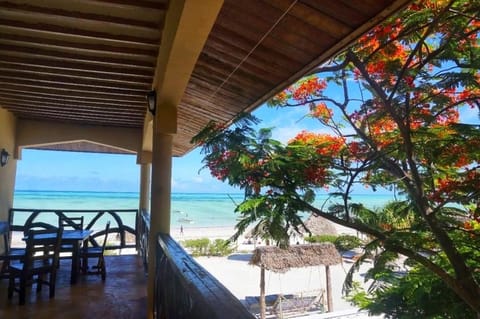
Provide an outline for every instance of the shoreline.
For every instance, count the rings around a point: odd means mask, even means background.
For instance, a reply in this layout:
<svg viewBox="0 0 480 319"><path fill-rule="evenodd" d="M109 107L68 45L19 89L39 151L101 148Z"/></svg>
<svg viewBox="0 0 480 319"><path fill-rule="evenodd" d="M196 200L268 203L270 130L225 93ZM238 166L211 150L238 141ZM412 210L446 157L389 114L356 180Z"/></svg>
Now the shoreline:
<svg viewBox="0 0 480 319"><path fill-rule="evenodd" d="M171 228L170 234L172 238L178 241L193 239L207 238L211 240L220 239L228 239L232 237L235 232L235 225L227 226L205 226L183 225L180 227L176 226ZM24 244L22 232L12 232L12 239L11 243L12 247L22 247ZM254 246L253 244L248 244L244 235L241 235L236 242L238 246L238 250L247 250ZM342 234L357 235L356 231L343 226L332 223L337 231L338 235ZM248 229L245 233L248 233Z"/></svg>
<svg viewBox="0 0 480 319"><path fill-rule="evenodd" d="M172 227L170 234L173 238L177 240L192 239L204 238L215 239L228 239L234 234L235 230L235 226L191 226L185 225L181 227Z"/></svg>

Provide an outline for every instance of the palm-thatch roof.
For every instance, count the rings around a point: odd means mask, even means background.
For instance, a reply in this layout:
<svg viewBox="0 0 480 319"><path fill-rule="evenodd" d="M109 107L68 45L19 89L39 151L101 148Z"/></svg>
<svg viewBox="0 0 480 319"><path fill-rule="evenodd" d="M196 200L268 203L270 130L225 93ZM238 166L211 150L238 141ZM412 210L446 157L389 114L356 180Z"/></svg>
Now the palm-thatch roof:
<svg viewBox="0 0 480 319"><path fill-rule="evenodd" d="M323 217L312 214L304 221L305 228L301 226L299 228L300 233L305 237L305 234L307 234L307 228L311 233L313 235L337 235L337 231L333 223ZM255 233L255 227L251 227L247 232L245 232L243 236L247 239L258 237ZM291 230L293 231L293 227Z"/></svg>
<svg viewBox="0 0 480 319"><path fill-rule="evenodd" d="M337 235L337 231L332 222L322 217L317 215L311 214L304 223L305 227L313 234L311 235ZM300 229L304 234L307 233L306 229Z"/></svg>
<svg viewBox="0 0 480 319"><path fill-rule="evenodd" d="M273 246L267 246L257 247L254 251L249 264L258 266L271 271L279 273L284 273L293 268L323 265L328 266L335 265L341 263L341 257L335 246L331 243L318 243L320 244L297 245L289 247L285 249Z"/></svg>

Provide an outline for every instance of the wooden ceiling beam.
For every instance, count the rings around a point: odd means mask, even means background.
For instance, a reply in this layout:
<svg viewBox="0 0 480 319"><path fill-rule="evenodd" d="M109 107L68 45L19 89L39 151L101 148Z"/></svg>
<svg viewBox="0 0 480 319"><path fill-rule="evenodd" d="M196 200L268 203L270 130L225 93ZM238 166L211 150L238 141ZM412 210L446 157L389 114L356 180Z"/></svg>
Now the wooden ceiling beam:
<svg viewBox="0 0 480 319"><path fill-rule="evenodd" d="M13 92L5 91L0 88L1 98L11 100L23 100L32 101L32 103L42 102L43 103L55 103L59 105L72 104L82 104L86 106L93 107L113 107L128 108L137 109L141 110L146 108L146 101L144 100L137 102L126 101L120 100L100 100L89 98L81 97L63 96L59 98L39 95L35 92L31 91L27 93Z"/></svg>
<svg viewBox="0 0 480 319"><path fill-rule="evenodd" d="M113 99L124 97L141 97L143 98L148 90L125 90L119 89L103 88L96 86L90 86L74 84L55 83L54 86L35 80L25 80L13 79L0 75L0 84L4 85L10 85L21 86L31 88L49 89L53 91L75 92L89 94L98 94L107 96L108 95Z"/></svg>
<svg viewBox="0 0 480 319"><path fill-rule="evenodd" d="M35 75L74 78L85 80L99 80L99 75L98 73L67 70L57 68L55 69L39 65L18 65L7 63L0 61L0 73L10 71L28 75ZM108 83L116 83L146 86L152 85L151 84L146 77L138 78L140 77L131 76L127 74L122 75L118 74L111 74L107 77L105 76L101 81Z"/></svg>
<svg viewBox="0 0 480 319"><path fill-rule="evenodd" d="M136 7L139 7L151 9L161 10L163 11L168 9L168 2L164 0L156 0L150 1L140 0L136 0L132 2L131 0L100 0L102 1L94 0L88 0L88 2L97 3L102 3L100 4L108 3L128 8L132 9Z"/></svg>
<svg viewBox="0 0 480 319"><path fill-rule="evenodd" d="M19 57L11 55L4 55L0 50L0 61L4 63L9 63L17 65L34 66L40 66L54 70L58 69L70 71L71 70L78 72L88 72L91 74L97 74L100 76L104 74L108 76L112 74L117 75L127 75L133 77L139 77L150 80L153 74L153 69L125 68L121 66L115 66L102 64L98 65L84 62L79 62L63 61L59 64L58 61L42 59L42 57Z"/></svg>
<svg viewBox="0 0 480 319"><path fill-rule="evenodd" d="M75 28L71 28L63 26L44 23L40 24L8 19L0 19L1 30L5 28L12 29L27 30L34 33L42 33L54 35L62 35L73 36L88 39L97 39L103 41L114 43L123 44L149 45L152 47L157 47L161 40L160 32L157 37L143 38L138 36L134 36L119 34L111 34L106 32L85 30Z"/></svg>
<svg viewBox="0 0 480 319"><path fill-rule="evenodd" d="M355 9L355 6L359 5L359 3L349 0L343 3L340 1L330 1L326 6L324 2L320 2L317 0L302 0L304 5L316 10L320 11L324 14L334 18L346 24L360 25L365 19L365 15L359 11Z"/></svg>
<svg viewBox="0 0 480 319"><path fill-rule="evenodd" d="M352 28L348 26L348 25L337 19L335 15L331 16L323 12L323 7L329 7L325 5L315 11L315 14L312 14L312 7L300 2L299 2L289 11L288 16L293 17L297 19L296 24L298 28L298 33L318 39L318 36L329 38L321 39L328 42L332 42L346 34L352 32ZM265 0L269 6L274 7L282 11L288 8L290 4L290 0Z"/></svg>
<svg viewBox="0 0 480 319"><path fill-rule="evenodd" d="M141 127L135 122L128 122L120 120L109 119L108 121L105 121L105 119L85 118L81 118L81 123L85 125L90 125L103 126L107 122L109 127L115 127L136 128ZM28 119L46 121L53 121L58 122L60 121L66 123L78 124L79 120L75 118L67 117L62 117L54 115L48 115L44 114L44 115L33 114L29 117L28 114L22 113L23 114L18 113L17 115L21 118Z"/></svg>
<svg viewBox="0 0 480 319"><path fill-rule="evenodd" d="M68 115L79 115L99 117L107 117L112 116L116 118L143 120L142 114L136 114L133 112L123 112L120 110L114 110L108 109L102 110L84 109L78 110L74 107L66 107L62 108L46 106L35 104L35 108L32 113L56 113ZM25 106L29 106L18 103L15 104L5 104L6 108L12 111L20 111L25 110Z"/></svg>
<svg viewBox="0 0 480 319"><path fill-rule="evenodd" d="M268 37L256 48L254 57L250 56L251 63L256 63L255 59L258 55L260 63L265 63L265 56L274 65L300 65L304 60L309 58L309 54L300 50L295 47L292 48L283 46L278 40ZM232 29L230 25L223 25L219 22L210 36L212 45L220 45L225 46L225 50L233 51L238 50L245 53L244 58L246 54L248 54L255 44L250 39L247 34L240 33Z"/></svg>
<svg viewBox="0 0 480 319"><path fill-rule="evenodd" d="M55 60L59 61L84 62L92 63L98 65L100 64L120 66L126 69L131 68L135 68L153 70L155 66L155 57L148 57L148 59L131 59L117 58L100 55L88 55L75 53L63 52L56 50L52 50L40 48L36 48L14 45L8 45L0 43L0 53L14 55L20 57L39 57L45 59Z"/></svg>
<svg viewBox="0 0 480 319"><path fill-rule="evenodd" d="M46 74L27 72L22 72L7 70L2 70L0 67L0 79L12 79L11 83L16 83L17 80L21 82L33 82L47 84L52 84L52 86L61 85L71 86L74 85L78 88L102 88L107 90L111 89L120 91L124 90L133 92L136 91L144 93L149 91L149 84L129 83L122 83L116 82L112 83L99 78L93 79L83 79L70 76Z"/></svg>
<svg viewBox="0 0 480 319"><path fill-rule="evenodd" d="M40 95L48 96L60 99L75 97L81 99L90 99L103 100L111 102L113 101L120 100L126 102L126 101L134 103L145 103L145 97L140 95L132 96L126 96L110 95L99 93L86 92L84 91L79 92L75 90L59 90L52 88L46 88L35 86L25 86L13 85L9 83L4 83L0 82L1 86L0 91L16 92L20 92L27 93L33 92Z"/></svg>
<svg viewBox="0 0 480 319"><path fill-rule="evenodd" d="M115 56L127 56L141 58L150 57L155 57L157 54L157 50L150 48L144 48L128 46L116 46L98 43L91 43L68 41L57 39L37 37L15 34L4 32L0 32L0 43L17 45L20 43L24 45L37 46L35 47L42 46L50 49L63 48L74 49L78 52L88 52L96 54L105 54Z"/></svg>
<svg viewBox="0 0 480 319"><path fill-rule="evenodd" d="M22 3L13 3L9 1L0 1L0 6L2 9L11 11L11 13L21 13L32 14L36 16L44 15L46 17L57 19L61 17L68 19L76 19L80 25L84 22L93 21L119 25L123 27L130 27L140 30L138 31L147 30L157 30L160 28L159 21L155 22L149 21L144 21L136 19L131 19L109 15L99 14L88 12L82 12L49 7L44 7L37 5L33 5Z"/></svg>
<svg viewBox="0 0 480 319"><path fill-rule="evenodd" d="M39 100L25 99L14 99L0 96L0 102L4 103L3 105L30 107L35 106L55 108L70 108L85 109L86 111L95 110L109 112L111 111L114 112L134 114L145 112L146 108L145 106L123 106L107 105L90 105L76 101L77 102L60 103L62 102L48 102Z"/></svg>
<svg viewBox="0 0 480 319"><path fill-rule="evenodd" d="M58 112L52 111L42 111L36 110L32 112L26 111L23 109L19 109L18 111L14 111L14 113L23 118L36 118L33 116L39 116L46 117L51 119L53 118L57 120L62 119L69 119L78 121L79 119L84 120L88 120L89 122L104 123L106 122L111 123L127 123L131 125L142 126L138 124L143 122L141 119L137 119L130 117L123 118L121 117L93 115L86 115L82 113L74 114L76 113L67 113L59 111Z"/></svg>

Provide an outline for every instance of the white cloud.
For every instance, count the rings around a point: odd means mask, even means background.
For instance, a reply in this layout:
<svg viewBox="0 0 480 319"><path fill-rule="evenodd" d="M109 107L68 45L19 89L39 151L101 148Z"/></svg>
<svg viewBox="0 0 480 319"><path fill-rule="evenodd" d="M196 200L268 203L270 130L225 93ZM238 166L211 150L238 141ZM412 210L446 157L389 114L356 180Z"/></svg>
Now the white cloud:
<svg viewBox="0 0 480 319"><path fill-rule="evenodd" d="M192 180L193 182L198 183L203 183L204 181L204 179L200 176L196 176L198 177L194 177Z"/></svg>

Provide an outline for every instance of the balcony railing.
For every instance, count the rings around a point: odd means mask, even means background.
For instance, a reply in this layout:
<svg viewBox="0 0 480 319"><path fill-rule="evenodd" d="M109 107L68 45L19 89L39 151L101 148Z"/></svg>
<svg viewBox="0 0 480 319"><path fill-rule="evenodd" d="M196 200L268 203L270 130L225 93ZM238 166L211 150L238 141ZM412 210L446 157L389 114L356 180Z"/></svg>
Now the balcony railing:
<svg viewBox="0 0 480 319"><path fill-rule="evenodd" d="M215 278L201 266L168 234L159 234L156 246L155 301L154 317L158 319L173 318L191 318L207 319L233 318L251 319L255 318L241 303L238 299ZM147 265L149 224L150 220L148 213L143 212L141 218L139 226L140 252L144 259L145 266Z"/></svg>
<svg viewBox="0 0 480 319"><path fill-rule="evenodd" d="M135 209L95 210L72 210L50 209L26 209L12 208L9 212L9 222L12 232L23 232L28 229L33 225L45 225L58 226L58 221L62 218L85 216L85 229L100 230L104 229L107 221L111 220L111 226L109 232L110 236L115 237L117 240L108 243L106 249L113 250L127 248L136 248L136 238L139 211ZM97 243L94 232L90 239L94 245ZM99 231L98 236L103 236Z"/></svg>
<svg viewBox="0 0 480 319"><path fill-rule="evenodd" d="M150 219L150 214L145 211L141 211L141 215L138 219L137 229L138 229L137 237L137 241L139 246L139 252L142 257L143 262L146 274L148 271L148 250Z"/></svg>

